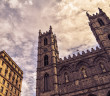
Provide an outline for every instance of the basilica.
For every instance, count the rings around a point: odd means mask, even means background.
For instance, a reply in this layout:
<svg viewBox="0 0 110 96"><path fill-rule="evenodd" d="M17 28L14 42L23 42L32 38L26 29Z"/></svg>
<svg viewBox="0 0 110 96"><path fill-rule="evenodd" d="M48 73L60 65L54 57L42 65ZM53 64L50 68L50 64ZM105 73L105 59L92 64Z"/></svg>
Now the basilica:
<svg viewBox="0 0 110 96"><path fill-rule="evenodd" d="M98 8L99 9L99 13L98 13L91 15L87 12L86 14L89 20L89 25L96 39L100 47L101 48L98 47L95 49L92 48L91 51L87 51L86 54L83 50L82 54L79 53L76 55L73 54L73 56L68 56L68 58L61 59L59 56L59 53L58 48L56 35L53 34L52 28L50 25L50 28L48 32L43 33L40 31L39 30L38 45L38 52L37 71L37 78L36 83L37 81L36 88L36 96L110 96L110 19L102 9Z"/></svg>

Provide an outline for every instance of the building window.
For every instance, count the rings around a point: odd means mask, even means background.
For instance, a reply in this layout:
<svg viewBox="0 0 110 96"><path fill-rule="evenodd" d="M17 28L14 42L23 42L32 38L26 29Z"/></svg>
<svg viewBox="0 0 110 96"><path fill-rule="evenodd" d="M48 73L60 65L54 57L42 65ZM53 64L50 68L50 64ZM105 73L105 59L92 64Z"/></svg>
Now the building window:
<svg viewBox="0 0 110 96"><path fill-rule="evenodd" d="M98 22L100 25L100 26L104 26L105 25L102 19L101 20L99 17Z"/></svg>
<svg viewBox="0 0 110 96"><path fill-rule="evenodd" d="M48 65L48 56L46 54L44 57L44 66Z"/></svg>
<svg viewBox="0 0 110 96"><path fill-rule="evenodd" d="M48 41L46 37L44 40L44 45L47 45L48 43Z"/></svg>
<svg viewBox="0 0 110 96"><path fill-rule="evenodd" d="M46 73L44 76L44 91L48 91L49 89L49 84L48 86L49 82L49 75Z"/></svg>
<svg viewBox="0 0 110 96"><path fill-rule="evenodd" d="M5 75L3 76L6 76L8 72L7 68L6 70L5 68Z"/></svg>
<svg viewBox="0 0 110 96"><path fill-rule="evenodd" d="M8 66L6 64L6 69L8 69Z"/></svg>
<svg viewBox="0 0 110 96"><path fill-rule="evenodd" d="M100 66L103 72L106 72L106 70L103 63L100 63Z"/></svg>
<svg viewBox="0 0 110 96"><path fill-rule="evenodd" d="M15 95L16 93L16 88L14 91Z"/></svg>
<svg viewBox="0 0 110 96"><path fill-rule="evenodd" d="M18 76L17 74L17 78L18 80Z"/></svg>
<svg viewBox="0 0 110 96"><path fill-rule="evenodd" d="M8 90L5 91L5 96L7 96L8 92Z"/></svg>
<svg viewBox="0 0 110 96"><path fill-rule="evenodd" d="M84 78L88 77L87 76L85 67L82 67L81 70Z"/></svg>
<svg viewBox="0 0 110 96"><path fill-rule="evenodd" d="M18 84L18 80L16 80L16 86Z"/></svg>
<svg viewBox="0 0 110 96"><path fill-rule="evenodd" d="M10 93L9 96L12 96L12 93Z"/></svg>
<svg viewBox="0 0 110 96"><path fill-rule="evenodd" d="M19 90L20 88L20 83L19 85Z"/></svg>
<svg viewBox="0 0 110 96"><path fill-rule="evenodd" d="M19 93L18 91L18 96L20 96Z"/></svg>
<svg viewBox="0 0 110 96"><path fill-rule="evenodd" d="M1 94L3 91L3 87L1 85Z"/></svg>
<svg viewBox="0 0 110 96"><path fill-rule="evenodd" d="M108 36L108 37L110 41L110 33Z"/></svg>
<svg viewBox="0 0 110 96"><path fill-rule="evenodd" d="M2 67L4 63L4 62L3 60L2 63Z"/></svg>
<svg viewBox="0 0 110 96"><path fill-rule="evenodd" d="M107 96L110 96L110 91L108 91Z"/></svg>
<svg viewBox="0 0 110 96"><path fill-rule="evenodd" d="M0 70L0 74L2 70L2 69L1 67Z"/></svg>
<svg viewBox="0 0 110 96"><path fill-rule="evenodd" d="M11 71L9 74L9 81L11 78Z"/></svg>
<svg viewBox="0 0 110 96"><path fill-rule="evenodd" d="M15 78L13 75L12 82L13 83L15 79Z"/></svg>
<svg viewBox="0 0 110 96"><path fill-rule="evenodd" d="M20 83L22 79L20 77Z"/></svg>
<svg viewBox="0 0 110 96"><path fill-rule="evenodd" d="M5 81L4 78L2 83L4 86L5 82Z"/></svg>
<svg viewBox="0 0 110 96"><path fill-rule="evenodd" d="M90 94L87 96L97 96L94 94Z"/></svg>
<svg viewBox="0 0 110 96"><path fill-rule="evenodd" d="M13 86L11 86L10 90L12 91L13 90Z"/></svg>
<svg viewBox="0 0 110 96"><path fill-rule="evenodd" d="M7 88L9 88L9 83L7 83Z"/></svg>
<svg viewBox="0 0 110 96"><path fill-rule="evenodd" d="M69 77L67 72L65 72L64 75L65 83L69 82Z"/></svg>

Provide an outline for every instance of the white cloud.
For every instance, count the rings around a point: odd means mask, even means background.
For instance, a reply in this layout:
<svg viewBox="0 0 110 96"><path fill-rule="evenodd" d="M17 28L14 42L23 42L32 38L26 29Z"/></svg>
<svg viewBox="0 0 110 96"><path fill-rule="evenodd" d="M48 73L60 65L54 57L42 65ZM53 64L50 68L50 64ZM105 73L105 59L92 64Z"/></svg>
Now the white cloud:
<svg viewBox="0 0 110 96"><path fill-rule="evenodd" d="M7 0L5 1L9 2L11 8L21 8L22 6L20 2L18 1L20 0Z"/></svg>

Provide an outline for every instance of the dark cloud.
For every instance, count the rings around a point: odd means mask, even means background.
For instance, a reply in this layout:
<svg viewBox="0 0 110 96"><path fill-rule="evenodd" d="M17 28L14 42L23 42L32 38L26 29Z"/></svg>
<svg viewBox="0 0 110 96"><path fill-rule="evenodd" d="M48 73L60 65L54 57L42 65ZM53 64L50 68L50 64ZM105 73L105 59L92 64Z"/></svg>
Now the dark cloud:
<svg viewBox="0 0 110 96"><path fill-rule="evenodd" d="M0 46L1 50L5 50L12 58L21 68L23 70L24 74L22 89L22 95L20 96L35 96L36 90L35 91L36 83L36 72L37 58L37 54L38 30L41 29L44 31L48 30L50 25L54 26L53 27L53 32L57 35L58 45L60 54L60 58L68 55L71 54L76 51L77 53L77 49L80 51L84 50L88 48L96 46L97 44L94 37L91 32L88 23L88 19L87 19L85 11L96 12L97 6L97 4L103 7L108 5L105 3L99 3L99 1L91 0L91 2L87 0L85 0L83 3L82 0L76 1L78 0L18 0L17 5L17 6L12 6L10 2L8 2L13 0L0 0ZM22 7L18 7L19 3ZM14 0L12 1L15 2ZM31 3L28 2L30 1Z"/></svg>
<svg viewBox="0 0 110 96"><path fill-rule="evenodd" d="M9 2L3 0L1 0L1 3L0 4L1 7L0 7L0 20L1 18L6 20L7 19L10 20L11 23L11 20L13 20L13 23L15 19L17 22L20 22L22 20L21 18L23 17L21 17L20 9L17 8L11 8ZM10 19L12 19L10 20Z"/></svg>

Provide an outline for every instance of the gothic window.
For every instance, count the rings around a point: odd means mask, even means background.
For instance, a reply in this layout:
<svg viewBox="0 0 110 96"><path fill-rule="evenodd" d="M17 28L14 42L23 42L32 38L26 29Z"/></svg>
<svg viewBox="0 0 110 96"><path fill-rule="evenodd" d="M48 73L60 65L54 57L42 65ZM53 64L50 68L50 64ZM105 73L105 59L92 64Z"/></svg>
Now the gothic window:
<svg viewBox="0 0 110 96"><path fill-rule="evenodd" d="M98 22L100 25L101 26L105 25L102 19L100 19L99 17Z"/></svg>
<svg viewBox="0 0 110 96"><path fill-rule="evenodd" d="M106 72L106 70L103 63L99 63L101 68L103 72Z"/></svg>
<svg viewBox="0 0 110 96"><path fill-rule="evenodd" d="M110 96L110 91L108 91L107 96Z"/></svg>
<svg viewBox="0 0 110 96"><path fill-rule="evenodd" d="M85 67L82 67L81 70L84 78L88 77L87 76Z"/></svg>
<svg viewBox="0 0 110 96"><path fill-rule="evenodd" d="M49 89L49 84L48 86L49 82L49 74L46 73L44 76L44 91L48 91Z"/></svg>
<svg viewBox="0 0 110 96"><path fill-rule="evenodd" d="M48 65L48 56L46 54L44 57L44 66Z"/></svg>
<svg viewBox="0 0 110 96"><path fill-rule="evenodd" d="M110 41L110 33L108 36L108 37Z"/></svg>
<svg viewBox="0 0 110 96"><path fill-rule="evenodd" d="M44 45L47 45L48 43L48 41L46 37L44 40Z"/></svg>
<svg viewBox="0 0 110 96"><path fill-rule="evenodd" d="M69 82L69 77L67 72L65 72L64 75L65 83Z"/></svg>
<svg viewBox="0 0 110 96"><path fill-rule="evenodd" d="M90 94L87 96L97 96L94 94Z"/></svg>

